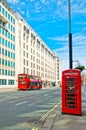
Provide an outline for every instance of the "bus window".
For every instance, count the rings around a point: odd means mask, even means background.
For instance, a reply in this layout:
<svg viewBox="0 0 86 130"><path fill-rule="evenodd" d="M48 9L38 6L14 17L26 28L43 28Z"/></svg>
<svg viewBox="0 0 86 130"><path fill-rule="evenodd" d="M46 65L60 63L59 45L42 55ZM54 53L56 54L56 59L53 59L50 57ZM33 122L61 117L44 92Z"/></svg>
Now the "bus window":
<svg viewBox="0 0 86 130"><path fill-rule="evenodd" d="M19 75L18 77L19 79L23 79L26 78L26 75Z"/></svg>
<svg viewBox="0 0 86 130"><path fill-rule="evenodd" d="M28 78L33 79L33 76L32 75L28 75Z"/></svg>
<svg viewBox="0 0 86 130"><path fill-rule="evenodd" d="M24 81L20 81L19 84L26 84L26 82Z"/></svg>
<svg viewBox="0 0 86 130"><path fill-rule="evenodd" d="M30 82L30 86L37 86L37 82Z"/></svg>

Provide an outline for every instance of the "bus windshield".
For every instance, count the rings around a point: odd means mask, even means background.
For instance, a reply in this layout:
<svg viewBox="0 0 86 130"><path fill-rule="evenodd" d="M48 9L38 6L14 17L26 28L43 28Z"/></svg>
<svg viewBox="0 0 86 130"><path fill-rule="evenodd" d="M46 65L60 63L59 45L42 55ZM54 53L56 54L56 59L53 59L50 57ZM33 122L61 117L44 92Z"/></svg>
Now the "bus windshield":
<svg viewBox="0 0 86 130"><path fill-rule="evenodd" d="M26 75L19 75L18 78L22 79L26 78Z"/></svg>
<svg viewBox="0 0 86 130"><path fill-rule="evenodd" d="M33 76L32 75L28 75L28 78L33 79Z"/></svg>
<svg viewBox="0 0 86 130"><path fill-rule="evenodd" d="M21 81L21 82L18 83L20 84L26 84L26 82L25 81Z"/></svg>
<svg viewBox="0 0 86 130"><path fill-rule="evenodd" d="M36 82L30 82L30 86L37 86L39 84Z"/></svg>

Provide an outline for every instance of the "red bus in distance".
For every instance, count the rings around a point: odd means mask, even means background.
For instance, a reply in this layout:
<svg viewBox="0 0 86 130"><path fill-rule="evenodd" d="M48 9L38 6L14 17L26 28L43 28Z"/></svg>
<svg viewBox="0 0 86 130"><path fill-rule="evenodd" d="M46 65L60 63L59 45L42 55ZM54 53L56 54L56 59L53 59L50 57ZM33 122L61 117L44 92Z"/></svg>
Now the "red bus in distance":
<svg viewBox="0 0 86 130"><path fill-rule="evenodd" d="M18 90L24 90L37 89L41 89L42 87L42 82L41 82L37 79L35 79L33 75L25 74L18 74Z"/></svg>
<svg viewBox="0 0 86 130"><path fill-rule="evenodd" d="M34 79L38 80L40 85L40 88L42 88L42 82L41 77L37 76L34 76Z"/></svg>

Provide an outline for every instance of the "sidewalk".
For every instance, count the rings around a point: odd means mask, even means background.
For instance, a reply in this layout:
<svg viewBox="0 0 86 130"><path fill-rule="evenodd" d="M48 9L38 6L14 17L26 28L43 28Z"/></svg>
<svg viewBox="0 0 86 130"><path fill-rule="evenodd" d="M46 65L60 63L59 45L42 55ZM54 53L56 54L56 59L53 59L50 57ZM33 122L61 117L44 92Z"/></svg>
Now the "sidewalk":
<svg viewBox="0 0 86 130"><path fill-rule="evenodd" d="M44 120L41 120L42 123L38 126L37 130L86 130L86 95L85 97L86 93L86 88L85 86L85 90L83 90L85 94L83 94L82 101L82 116L75 115L63 114L61 112L61 103L56 106L47 116Z"/></svg>
<svg viewBox="0 0 86 130"><path fill-rule="evenodd" d="M16 87L14 88L0 88L0 93L13 92L18 90Z"/></svg>
<svg viewBox="0 0 86 130"><path fill-rule="evenodd" d="M18 88L17 87L13 87L13 88L8 87L6 88L0 88L0 93L11 92L18 91ZM49 86L45 87L47 88L41 88L44 89L49 89L49 88ZM51 90L53 87L50 88Z"/></svg>
<svg viewBox="0 0 86 130"><path fill-rule="evenodd" d="M82 116L72 115L65 114L61 114L61 104L55 108L48 116L42 123L44 123L40 126L38 126L38 130L86 130L86 109L82 111L84 112L83 113Z"/></svg>

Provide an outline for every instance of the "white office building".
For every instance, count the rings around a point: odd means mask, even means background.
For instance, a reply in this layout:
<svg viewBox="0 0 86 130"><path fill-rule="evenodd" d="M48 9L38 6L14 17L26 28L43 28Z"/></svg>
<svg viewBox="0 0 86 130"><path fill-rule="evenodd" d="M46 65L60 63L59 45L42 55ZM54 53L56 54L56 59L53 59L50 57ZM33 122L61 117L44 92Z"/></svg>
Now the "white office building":
<svg viewBox="0 0 86 130"><path fill-rule="evenodd" d="M60 60L57 54L52 51L46 44L38 35L23 18L18 13L14 13L14 11L8 6L4 0L1 0L0 3L0 87L17 87L17 83L18 83L17 77L19 73L26 73L38 76L40 76L45 86L46 84L50 86L51 86L51 84L59 81L60 79L61 81L61 67Z"/></svg>
<svg viewBox="0 0 86 130"><path fill-rule="evenodd" d="M18 23L17 32L18 33L17 36L19 37L16 39L20 41L18 42L17 43L17 52L16 50L17 56L17 61L18 59L16 66L17 73L16 74L16 79L18 74L19 73L26 73L34 75L41 77L44 82L50 85L51 85L51 83L59 81L61 76L60 75L61 69L60 60L57 54L51 51L49 47L44 42L30 26L18 13L15 13L15 17L16 17Z"/></svg>
<svg viewBox="0 0 86 130"><path fill-rule="evenodd" d="M5 0L0 0L0 87L13 87L15 84L15 18L13 13L14 13L12 9L3 1Z"/></svg>

